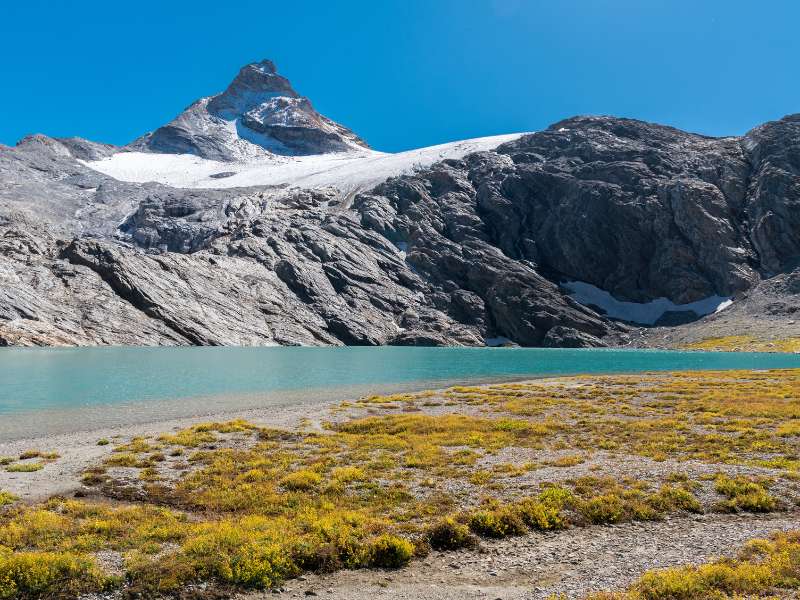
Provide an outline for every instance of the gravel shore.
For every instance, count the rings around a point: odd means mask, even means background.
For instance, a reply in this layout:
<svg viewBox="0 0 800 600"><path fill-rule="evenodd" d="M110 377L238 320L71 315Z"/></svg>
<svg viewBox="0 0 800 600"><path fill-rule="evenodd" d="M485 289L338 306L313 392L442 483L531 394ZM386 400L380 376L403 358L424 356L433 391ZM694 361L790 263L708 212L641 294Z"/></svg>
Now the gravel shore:
<svg viewBox="0 0 800 600"><path fill-rule="evenodd" d="M664 521L578 528L547 534L538 533L496 541L483 541L479 552L467 551L433 553L423 560L415 561L401 571L342 571L327 575L308 575L302 580L289 580L280 595L259 593L236 596L241 600L255 600L268 597L297 598L313 595L332 600L424 599L429 600L534 600L545 599L552 594L565 594L567 598L579 598L591 591L620 589L649 569L697 563L721 556L731 555L747 540L800 526L800 512L763 515L699 515L689 518L668 518Z"/></svg>

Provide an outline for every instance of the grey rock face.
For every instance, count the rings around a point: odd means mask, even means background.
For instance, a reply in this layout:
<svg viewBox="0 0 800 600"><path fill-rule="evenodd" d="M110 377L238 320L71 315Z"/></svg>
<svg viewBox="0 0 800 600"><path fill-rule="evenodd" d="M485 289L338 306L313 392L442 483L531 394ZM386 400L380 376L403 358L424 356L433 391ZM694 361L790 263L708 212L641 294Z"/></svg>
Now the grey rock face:
<svg viewBox="0 0 800 600"><path fill-rule="evenodd" d="M761 267L770 275L785 271L788 266L800 266L800 115L792 115L778 121L763 125L751 131L743 138L742 143L753 171L750 180L745 211L754 248L758 256Z"/></svg>
<svg viewBox="0 0 800 600"><path fill-rule="evenodd" d="M663 296L681 304L716 294L726 296L747 289L758 280L756 253L738 215L744 210L749 169L748 157L736 138L711 139L660 126L630 120L592 117L571 119L497 149L513 161L513 169L486 180L478 203L498 226L491 232L492 238L508 255L534 262L543 269L564 278L589 282L624 300L643 301Z"/></svg>
<svg viewBox="0 0 800 600"><path fill-rule="evenodd" d="M230 161L267 153L299 155L341 151L360 147L367 148L367 144L351 131L318 113L307 98L301 97L292 87L289 81L278 73L272 61L265 60L244 66L225 91L215 96L198 100L172 121L132 143L129 149L168 153L187 153L214 160Z"/></svg>
<svg viewBox="0 0 800 600"><path fill-rule="evenodd" d="M747 319L727 321L729 315L771 314L777 324L797 319L800 251L800 118L792 117L764 125L742 138L714 139L627 119L576 117L491 151L442 162L415 174L391 179L343 204L340 190L266 187L219 190L192 190L119 182L85 167L78 159L101 156L114 149L89 142L32 136L13 149L0 147L0 344L132 344L481 345L491 337L529 346L584 347L626 343L632 330L571 299L558 283L580 279L625 300L643 302L664 296L679 304L715 295L736 295L734 309L675 330L707 327L741 333ZM294 100L290 86L267 65L243 73L215 104L215 110L238 110L240 99L261 90ZM196 147L212 153L214 142L226 153L237 147L216 140ZM678 325L687 315L676 314L658 324ZM269 128L270 115L257 116Z"/></svg>
<svg viewBox="0 0 800 600"><path fill-rule="evenodd" d="M489 241L489 225L480 215L477 202L478 190L470 178L470 163L478 171L491 172L509 166L509 160L493 153L479 153L464 161L446 161L415 177L404 177L388 181L370 193L355 198L354 209L361 214L362 225L380 233L406 249L406 262L429 283L433 304L465 322L481 324L487 337L503 336L525 345L541 345L547 332L554 327L576 327L585 332L592 345L601 345L598 338L610 334L613 328L595 313L564 296L555 284L541 276L531 264L509 257Z"/></svg>

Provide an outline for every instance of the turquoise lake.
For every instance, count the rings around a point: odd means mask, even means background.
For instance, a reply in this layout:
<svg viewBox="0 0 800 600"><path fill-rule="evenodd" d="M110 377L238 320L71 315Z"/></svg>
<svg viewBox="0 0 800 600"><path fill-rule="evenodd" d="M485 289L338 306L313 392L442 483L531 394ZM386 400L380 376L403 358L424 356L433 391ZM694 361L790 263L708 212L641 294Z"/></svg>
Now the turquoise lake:
<svg viewBox="0 0 800 600"><path fill-rule="evenodd" d="M313 348L271 347L267 348L142 348L0 349L0 414L8 416L17 412L124 404L155 401L166 402L189 398L257 394L266 392L347 389L354 386L381 388L386 385L504 379L562 374L629 372L654 370L800 367L800 354L724 353L617 350L445 348Z"/></svg>

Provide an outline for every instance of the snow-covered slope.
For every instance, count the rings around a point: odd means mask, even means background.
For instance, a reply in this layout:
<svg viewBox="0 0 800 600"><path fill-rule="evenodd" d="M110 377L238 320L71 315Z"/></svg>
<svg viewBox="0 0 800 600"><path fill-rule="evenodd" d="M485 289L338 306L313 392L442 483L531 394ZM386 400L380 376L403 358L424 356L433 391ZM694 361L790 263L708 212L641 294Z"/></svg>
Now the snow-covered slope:
<svg viewBox="0 0 800 600"><path fill-rule="evenodd" d="M373 186L390 177L409 173L445 159L457 159L476 151L490 150L523 134L519 133L470 139L392 154L378 152L366 149L301 156L271 155L244 161L232 162L204 159L192 154L174 154L143 152L120 152L101 160L83 163L89 167L121 181L136 182L152 181L179 188L226 188L265 185L287 185L309 188L333 186L346 193Z"/></svg>
<svg viewBox="0 0 800 600"><path fill-rule="evenodd" d="M632 302L619 300L608 292L586 282L572 281L564 283L563 287L571 292L570 296L579 303L586 305L599 307L605 315L611 318L644 325L654 325L668 312L693 312L698 317L722 311L733 303L732 298L714 295L691 303L677 304L664 297L658 298L645 303Z"/></svg>

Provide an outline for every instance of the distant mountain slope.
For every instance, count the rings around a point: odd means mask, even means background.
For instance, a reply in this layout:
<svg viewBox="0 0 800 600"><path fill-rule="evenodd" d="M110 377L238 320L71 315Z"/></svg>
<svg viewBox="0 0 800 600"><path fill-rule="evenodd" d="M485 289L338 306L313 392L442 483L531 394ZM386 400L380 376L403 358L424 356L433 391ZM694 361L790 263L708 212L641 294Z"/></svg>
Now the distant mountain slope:
<svg viewBox="0 0 800 600"><path fill-rule="evenodd" d="M277 98L299 98L269 62L246 66L226 92L200 104L200 109L123 149L82 140L29 136L14 148L0 147L0 344L307 344L517 344L535 346L659 345L670 334L641 335L639 325L655 325L681 332L675 339L693 341L692 331L743 333L791 332L800 313L800 115L762 125L742 137L710 138L635 120L606 117L574 117L538 133L471 140L398 154L371 152L347 131L314 114L304 102L272 102ZM269 137L242 137L243 126Z"/></svg>

